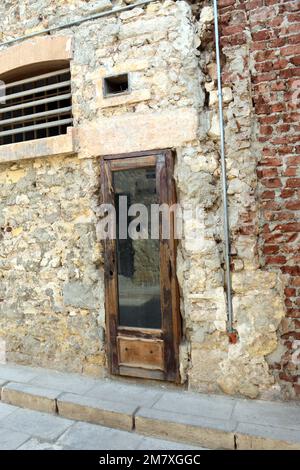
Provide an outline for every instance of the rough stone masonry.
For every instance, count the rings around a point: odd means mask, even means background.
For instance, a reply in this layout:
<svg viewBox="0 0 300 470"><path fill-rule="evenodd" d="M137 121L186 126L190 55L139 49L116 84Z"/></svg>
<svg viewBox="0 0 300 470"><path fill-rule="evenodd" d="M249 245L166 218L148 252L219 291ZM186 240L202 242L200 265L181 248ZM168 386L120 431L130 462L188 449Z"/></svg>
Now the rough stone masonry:
<svg viewBox="0 0 300 470"><path fill-rule="evenodd" d="M183 334L180 355L181 380L194 390L252 397L295 399L300 392L297 352L299 336L300 287L299 254L299 78L299 1L263 0L219 0L229 203L232 250L232 272L235 326L239 338L237 344L230 344L226 332L226 309L224 275L223 241L216 75L211 2L165 0L45 35L0 48L0 77L11 69L57 56L70 59L74 124L67 135L0 147L0 338L6 342L7 360L100 376L106 374L104 293L102 248L98 236L100 155L174 147L177 155L175 175L179 202L200 209L201 218L186 222L177 255ZM39 0L2 0L0 7L0 43L133 1ZM125 72L131 73L131 94L105 99L102 95L102 76Z"/></svg>

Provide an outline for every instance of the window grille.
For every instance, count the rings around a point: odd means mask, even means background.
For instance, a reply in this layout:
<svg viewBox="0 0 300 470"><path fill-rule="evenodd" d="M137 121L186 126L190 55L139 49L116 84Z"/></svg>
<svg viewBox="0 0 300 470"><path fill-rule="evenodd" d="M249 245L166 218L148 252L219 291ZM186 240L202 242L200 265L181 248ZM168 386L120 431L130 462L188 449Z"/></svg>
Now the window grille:
<svg viewBox="0 0 300 470"><path fill-rule="evenodd" d="M71 86L70 67L62 69L12 82L0 87L0 145L15 143L59 135L66 134L67 128L73 124L72 113Z"/></svg>

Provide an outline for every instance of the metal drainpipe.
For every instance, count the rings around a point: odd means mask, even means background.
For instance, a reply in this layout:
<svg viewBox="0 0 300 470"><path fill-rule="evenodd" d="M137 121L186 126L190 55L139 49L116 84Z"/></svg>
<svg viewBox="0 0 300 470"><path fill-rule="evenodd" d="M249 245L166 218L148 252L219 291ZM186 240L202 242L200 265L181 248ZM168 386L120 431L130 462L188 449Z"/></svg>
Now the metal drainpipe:
<svg viewBox="0 0 300 470"><path fill-rule="evenodd" d="M0 47L6 45L10 45L23 40L27 39L44 34L48 34L52 32L80 25L81 23L97 19L130 10L136 7L147 5L147 4L156 2L159 0L146 0L131 4L123 7L117 8L93 15L88 16L77 20L50 28L37 31L33 33L12 39L4 42L0 44Z"/></svg>
<svg viewBox="0 0 300 470"><path fill-rule="evenodd" d="M224 121L223 112L223 104L222 89L220 57L219 40L218 11L217 0L213 0L214 18L215 41L217 72L218 94L219 121L220 129L220 140L221 162L221 171L222 191L223 207L224 229L224 246L226 284L227 306L227 331L229 336L229 340L233 343L235 343L237 339L237 334L233 327L233 316L232 293L232 287L230 267L230 233L229 226L228 205L227 182L226 168L225 149Z"/></svg>

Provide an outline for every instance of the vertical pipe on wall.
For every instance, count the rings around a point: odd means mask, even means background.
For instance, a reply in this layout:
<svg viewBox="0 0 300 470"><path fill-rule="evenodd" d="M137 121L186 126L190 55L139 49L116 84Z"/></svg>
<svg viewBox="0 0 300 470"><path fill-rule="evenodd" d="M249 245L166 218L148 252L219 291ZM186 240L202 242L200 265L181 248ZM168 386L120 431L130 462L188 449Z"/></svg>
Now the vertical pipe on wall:
<svg viewBox="0 0 300 470"><path fill-rule="evenodd" d="M226 284L227 306L227 328L229 335L233 335L235 333L233 327L233 316L232 293L232 288L230 266L230 236L229 225L228 206L227 183L225 149L224 121L223 112L223 103L222 90L221 71L219 41L218 10L217 0L213 0L214 18L215 42L216 55L217 73L218 95L219 122L220 128L220 142L221 164L221 173L223 208L224 230L224 248Z"/></svg>

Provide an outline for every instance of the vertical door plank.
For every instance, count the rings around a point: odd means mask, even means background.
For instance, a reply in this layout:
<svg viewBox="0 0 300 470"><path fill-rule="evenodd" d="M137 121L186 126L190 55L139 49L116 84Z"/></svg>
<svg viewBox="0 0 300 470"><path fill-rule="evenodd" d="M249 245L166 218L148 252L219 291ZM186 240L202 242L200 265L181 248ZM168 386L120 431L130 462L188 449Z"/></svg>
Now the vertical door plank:
<svg viewBox="0 0 300 470"><path fill-rule="evenodd" d="M180 308L180 298L179 287L177 277L177 267L176 263L177 255L177 248L178 242L176 238L176 214L173 210L171 213L170 226L169 255L170 256L171 272L170 286L172 303L172 321L173 343L175 375L174 379L176 382L180 382L179 367L179 347L182 334ZM168 195L168 199L170 206L177 203L176 187L174 175L175 153L170 150L165 154Z"/></svg>
<svg viewBox="0 0 300 470"><path fill-rule="evenodd" d="M164 350L165 360L165 379L172 381L176 380L176 361L174 352L173 335L172 307L171 288L171 275L170 246L169 239L164 237L162 226L162 214L160 214L160 275L161 297L162 320L163 336L165 346ZM157 168L157 184L159 188L159 194L160 204L169 204L168 183L168 177L165 159L165 155L163 155L163 162L160 157L158 157Z"/></svg>
<svg viewBox="0 0 300 470"><path fill-rule="evenodd" d="M104 243L105 297L106 325L106 347L110 371L113 374L118 374L119 370L117 344L118 310L118 287L117 268L116 245L116 240L107 238ZM110 163L102 160L101 163L101 176L102 198L102 202L106 204L112 204L114 207L114 196L112 174L110 167Z"/></svg>

